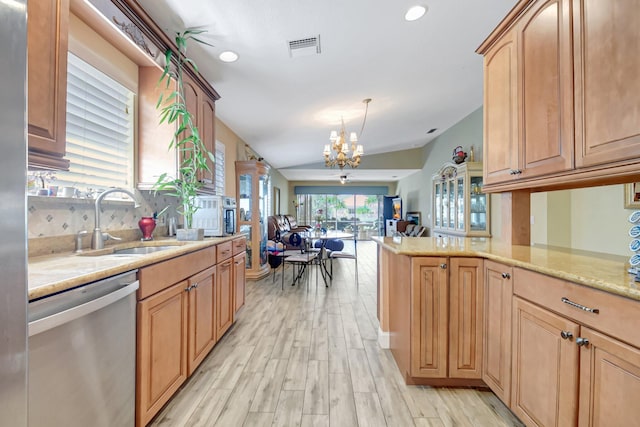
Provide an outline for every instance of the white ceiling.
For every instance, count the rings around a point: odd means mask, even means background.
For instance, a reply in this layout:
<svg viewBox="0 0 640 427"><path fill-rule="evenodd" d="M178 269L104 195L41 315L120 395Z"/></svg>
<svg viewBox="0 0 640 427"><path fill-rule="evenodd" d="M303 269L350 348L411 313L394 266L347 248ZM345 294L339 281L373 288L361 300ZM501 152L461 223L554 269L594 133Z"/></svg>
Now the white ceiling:
<svg viewBox="0 0 640 427"><path fill-rule="evenodd" d="M344 170L356 181L394 181L415 170L366 170L366 155L422 147L482 104L482 57L474 51L515 4L517 0L287 0L267 1L233 0L137 0L169 36L187 27L202 26L207 32L200 37L214 46L191 44L189 53L221 97L216 106L216 115L268 162L290 180L334 180L341 172L323 167L322 151L331 129L337 129L343 116L347 131L357 131L365 150L361 168ZM320 35L321 54L289 57L289 41ZM403 20L406 10L418 2L428 6L428 14L413 23ZM236 63L223 63L216 56L226 49L240 54ZM365 106L361 101L372 97L364 130L360 136ZM437 132L426 134L431 128L437 128Z"/></svg>

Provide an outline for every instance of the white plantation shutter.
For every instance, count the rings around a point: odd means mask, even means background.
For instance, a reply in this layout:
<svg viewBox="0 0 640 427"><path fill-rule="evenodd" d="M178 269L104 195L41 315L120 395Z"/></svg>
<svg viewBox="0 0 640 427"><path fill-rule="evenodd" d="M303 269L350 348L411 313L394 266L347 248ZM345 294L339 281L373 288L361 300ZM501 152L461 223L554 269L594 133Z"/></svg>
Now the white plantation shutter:
<svg viewBox="0 0 640 427"><path fill-rule="evenodd" d="M215 149L215 163L214 167L215 171L215 175L214 179L215 185L215 191L216 195L225 195L225 145L216 140Z"/></svg>
<svg viewBox="0 0 640 427"><path fill-rule="evenodd" d="M70 52L68 58L67 102L67 129L66 156L70 161L70 171L58 173L56 185L61 186L74 186L81 188L103 189L114 186L118 187L133 188L133 142L134 120L134 93Z"/></svg>

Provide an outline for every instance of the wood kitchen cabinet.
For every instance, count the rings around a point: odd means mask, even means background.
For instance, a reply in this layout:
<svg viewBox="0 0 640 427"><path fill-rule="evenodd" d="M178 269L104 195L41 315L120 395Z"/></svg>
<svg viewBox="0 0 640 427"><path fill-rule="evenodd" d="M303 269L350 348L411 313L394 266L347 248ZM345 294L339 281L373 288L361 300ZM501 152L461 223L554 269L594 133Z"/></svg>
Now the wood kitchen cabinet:
<svg viewBox="0 0 640 427"><path fill-rule="evenodd" d="M217 285L216 246L204 249L141 268L138 274L140 285L138 292L137 358L136 377L136 426L145 426L173 395L209 352L215 343L217 336L215 326L215 283Z"/></svg>
<svg viewBox="0 0 640 427"><path fill-rule="evenodd" d="M570 20L569 0L540 0L531 2L513 26L503 33L491 47L484 52L485 86L484 144L485 178L487 184L526 178L567 170L573 168L573 105Z"/></svg>
<svg viewBox="0 0 640 427"><path fill-rule="evenodd" d="M583 167L620 161L637 160L640 156L640 121L638 117L640 106L640 60L637 55L639 42L637 29L640 25L640 3L636 1L610 0L606 3L596 0L573 1L573 27L575 72L574 77L576 100L575 112L576 120L576 167Z"/></svg>
<svg viewBox="0 0 640 427"><path fill-rule="evenodd" d="M246 256L245 252L246 244L246 239L243 237L232 240L233 250L233 282L235 283L234 304L235 313L237 313L244 304L245 303L246 283L245 271L246 267Z"/></svg>
<svg viewBox="0 0 640 427"><path fill-rule="evenodd" d="M529 426L620 426L635 425L640 417L640 408L636 403L640 393L640 333L637 327L638 302L526 270L514 268L513 348L513 374L511 400L511 410Z"/></svg>
<svg viewBox="0 0 640 427"><path fill-rule="evenodd" d="M136 391L136 426L145 426L188 378L187 349L189 296L187 292L188 281L184 280L138 303L137 314Z"/></svg>
<svg viewBox="0 0 640 427"><path fill-rule="evenodd" d="M184 78L185 100L188 110L192 115L192 119L197 127L201 139L207 150L211 153L215 153L215 103L214 98L210 97L194 80L187 75ZM209 167L210 171L199 171L200 174L199 179L204 185L202 191L208 193L214 193L214 174L215 174L213 162L207 157L207 163Z"/></svg>
<svg viewBox="0 0 640 427"><path fill-rule="evenodd" d="M640 4L631 1L617 0L604 4L596 0L521 0L478 49L484 56L484 152L486 192L522 189L569 188L636 181L640 155L640 126L636 120L640 102L635 94L640 92L640 63L636 56L626 54L637 50L638 38L635 30L640 24Z"/></svg>
<svg viewBox="0 0 640 427"><path fill-rule="evenodd" d="M69 15L69 0L43 0L27 2L28 22L27 28L28 80L28 167L61 170L68 170L69 162L65 157L66 131L67 60Z"/></svg>
<svg viewBox="0 0 640 427"><path fill-rule="evenodd" d="M218 246L218 260L217 271L218 275L216 283L215 301L216 305L216 316L215 327L217 340L219 340L230 327L233 323L235 310L234 301L235 284L233 282L233 269L232 246L231 242L226 242Z"/></svg>
<svg viewBox="0 0 640 427"><path fill-rule="evenodd" d="M410 376L414 379L480 379L482 360L482 276L482 258L412 257L411 263L410 360Z"/></svg>
<svg viewBox="0 0 640 427"><path fill-rule="evenodd" d="M577 422L578 387L578 366L579 348L571 339L563 339L562 333L566 336L579 337L579 327L576 323L516 297L514 301L513 346L513 385L511 401L511 409L527 426L574 426Z"/></svg>
<svg viewBox="0 0 640 427"><path fill-rule="evenodd" d="M188 371L188 375L191 375L217 342L216 328L215 324L216 316L215 307L216 303L215 286L217 281L216 266L213 266L189 278L188 283L188 316L189 320L188 337L188 352L187 357Z"/></svg>
<svg viewBox="0 0 640 427"><path fill-rule="evenodd" d="M511 380L511 334L512 328L513 268L490 260L484 260L484 289L483 293L484 309L483 348L482 379L501 400L509 407L510 402Z"/></svg>

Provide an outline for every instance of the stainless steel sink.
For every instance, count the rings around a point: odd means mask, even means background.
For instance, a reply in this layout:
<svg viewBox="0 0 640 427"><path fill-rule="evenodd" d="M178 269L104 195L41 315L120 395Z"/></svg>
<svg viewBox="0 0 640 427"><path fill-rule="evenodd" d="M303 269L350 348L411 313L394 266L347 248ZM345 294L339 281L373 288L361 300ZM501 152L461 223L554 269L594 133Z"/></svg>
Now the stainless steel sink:
<svg viewBox="0 0 640 427"><path fill-rule="evenodd" d="M149 246L135 247L123 249L118 249L114 250L112 254L117 255L142 255L175 248L179 246L168 245L170 246Z"/></svg>

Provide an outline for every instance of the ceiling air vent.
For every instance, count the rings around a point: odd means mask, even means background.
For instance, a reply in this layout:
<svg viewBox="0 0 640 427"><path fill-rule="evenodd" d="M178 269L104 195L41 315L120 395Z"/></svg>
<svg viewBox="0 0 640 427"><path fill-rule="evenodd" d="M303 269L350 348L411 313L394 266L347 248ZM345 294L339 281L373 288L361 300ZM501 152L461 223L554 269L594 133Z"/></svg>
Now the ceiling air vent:
<svg viewBox="0 0 640 427"><path fill-rule="evenodd" d="M288 42L289 48L289 53L291 58L313 55L321 53L320 40L320 34L318 36L295 40Z"/></svg>

